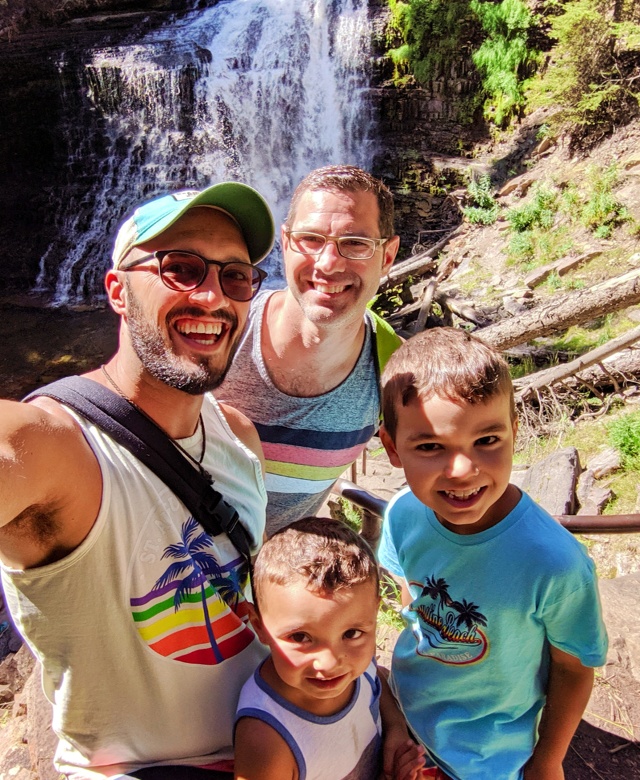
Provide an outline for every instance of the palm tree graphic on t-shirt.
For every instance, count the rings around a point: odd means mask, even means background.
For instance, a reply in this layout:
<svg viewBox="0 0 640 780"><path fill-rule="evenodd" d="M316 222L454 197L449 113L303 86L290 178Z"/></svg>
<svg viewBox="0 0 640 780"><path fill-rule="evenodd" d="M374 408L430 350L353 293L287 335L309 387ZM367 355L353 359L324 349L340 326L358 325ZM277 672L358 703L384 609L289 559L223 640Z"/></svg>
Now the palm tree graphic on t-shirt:
<svg viewBox="0 0 640 780"><path fill-rule="evenodd" d="M211 580L211 584L216 590L221 597L233 611L237 611L238 604L244 590L244 584L246 577L244 565L231 570L226 577L222 575Z"/></svg>
<svg viewBox="0 0 640 780"><path fill-rule="evenodd" d="M413 622L412 631L418 642L416 649L418 655L431 657L448 664L460 664L473 663L483 658L488 646L486 637L481 628L487 626L487 619L476 603L465 599L455 600L449 594L450 587L445 579L434 574L424 579L424 584L417 582L410 583L421 587L420 594L407 609L407 617Z"/></svg>
<svg viewBox="0 0 640 780"><path fill-rule="evenodd" d="M211 551L209 535L201 528L192 515L182 526L180 542L166 547L161 558L175 559L156 582L153 588L160 588L169 583L180 580L174 596L174 605L176 613L193 590L199 588L202 600L207 633L216 662L221 663L224 659L218 647L210 619L205 588L209 580L223 579L223 571Z"/></svg>
<svg viewBox="0 0 640 780"><path fill-rule="evenodd" d="M478 610L478 606L472 602L468 602L463 598L461 602L456 601L452 601L450 605L452 609L456 610L458 614L455 619L456 626L460 627L463 623L466 624L469 635L475 632L478 624L486 627L487 623L485 616Z"/></svg>
<svg viewBox="0 0 640 780"><path fill-rule="evenodd" d="M451 600L448 593L449 586L445 579L441 578L436 579L435 576L427 578L427 579L420 595L421 598L427 595L436 602L438 607L437 613L439 619L441 616L440 607L450 604Z"/></svg>

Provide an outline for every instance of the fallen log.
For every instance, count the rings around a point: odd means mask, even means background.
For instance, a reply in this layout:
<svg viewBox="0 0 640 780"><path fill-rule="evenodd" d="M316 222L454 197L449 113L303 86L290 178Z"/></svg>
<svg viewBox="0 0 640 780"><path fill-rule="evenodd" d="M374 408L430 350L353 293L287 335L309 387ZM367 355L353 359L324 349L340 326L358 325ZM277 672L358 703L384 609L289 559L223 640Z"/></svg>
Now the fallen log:
<svg viewBox="0 0 640 780"><path fill-rule="evenodd" d="M447 309L462 319L464 319L478 326L482 325L486 322L469 303L458 299L449 295L443 290L436 289L433 295L433 299L444 309ZM406 326L406 320L410 319L415 313L420 311L425 299L423 292L423 297L421 301L415 301L403 307L387 317L389 323L395 327ZM430 280L429 285L435 284L437 280Z"/></svg>
<svg viewBox="0 0 640 780"><path fill-rule="evenodd" d="M587 368L600 362L611 355L633 344L640 339L640 326L571 361L536 373L515 381L514 385L516 401L524 401L538 390L544 387L548 387L569 377L573 376Z"/></svg>
<svg viewBox="0 0 640 780"><path fill-rule="evenodd" d="M437 284L436 280L432 279L426 285L417 318L415 323L414 332L418 333L425 329L424 328L430 311Z"/></svg>
<svg viewBox="0 0 640 780"><path fill-rule="evenodd" d="M391 286L396 285L410 276L413 275L419 276L436 267L435 257L439 252L445 246L457 235L465 229L465 225L459 225L446 236L427 250L411 257L391 267L388 274L381 279L379 290Z"/></svg>
<svg viewBox="0 0 640 780"><path fill-rule="evenodd" d="M531 310L480 329L475 334L500 351L517 345L567 328L640 302L640 269L635 269L627 273L587 290L581 290L561 296L556 295L547 303L538 306Z"/></svg>

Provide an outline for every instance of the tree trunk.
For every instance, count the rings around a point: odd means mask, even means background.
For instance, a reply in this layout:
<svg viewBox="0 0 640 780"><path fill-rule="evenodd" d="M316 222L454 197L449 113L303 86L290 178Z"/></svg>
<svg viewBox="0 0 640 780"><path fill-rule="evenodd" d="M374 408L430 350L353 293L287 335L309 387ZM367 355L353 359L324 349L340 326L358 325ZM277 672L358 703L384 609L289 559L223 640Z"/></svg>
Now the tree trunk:
<svg viewBox="0 0 640 780"><path fill-rule="evenodd" d="M635 269L629 273L609 280L588 290L582 290L562 296L554 296L552 300L524 313L477 330L476 335L495 348L502 351L533 339L551 334L640 302L640 269Z"/></svg>
<svg viewBox="0 0 640 780"><path fill-rule="evenodd" d="M536 391L544 387L549 387L554 384L583 371L594 364L599 363L612 354L628 347L640 339L640 326L568 363L554 367L535 373L513 383L516 390L516 400L525 400Z"/></svg>

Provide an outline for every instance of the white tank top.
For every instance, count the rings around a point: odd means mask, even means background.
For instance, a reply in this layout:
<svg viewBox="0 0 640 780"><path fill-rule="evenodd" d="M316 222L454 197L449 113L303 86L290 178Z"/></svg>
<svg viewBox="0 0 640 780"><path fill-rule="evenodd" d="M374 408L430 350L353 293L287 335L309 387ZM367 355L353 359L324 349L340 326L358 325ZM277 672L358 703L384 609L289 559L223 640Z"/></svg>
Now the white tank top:
<svg viewBox="0 0 640 780"><path fill-rule="evenodd" d="M297 765L299 780L372 780L379 776L381 768L381 721L379 708L381 687L374 661L356 681L355 689L350 701L341 711L329 716L318 716L303 710L282 697L262 678L258 669L245 685L241 693L236 720L246 717L254 718L270 725L285 741L292 753Z"/></svg>
<svg viewBox="0 0 640 780"><path fill-rule="evenodd" d="M103 483L102 502L96 522L86 539L74 552L57 562L24 572L3 567L2 574L7 600L17 626L42 665L44 691L54 706L54 728L60 738L56 761L60 770L78 778L117 775L138 766L159 763L210 765L232 757L232 728L240 689L267 652L247 625L246 604L239 585L241 557L224 534L210 539L170 490L132 455L87 421L71 412L78 421L100 464ZM259 460L232 432L214 399L205 397L202 413L206 432L205 468L213 475L215 488L236 508L257 549L263 536L266 498ZM199 452L197 435L180 443Z"/></svg>

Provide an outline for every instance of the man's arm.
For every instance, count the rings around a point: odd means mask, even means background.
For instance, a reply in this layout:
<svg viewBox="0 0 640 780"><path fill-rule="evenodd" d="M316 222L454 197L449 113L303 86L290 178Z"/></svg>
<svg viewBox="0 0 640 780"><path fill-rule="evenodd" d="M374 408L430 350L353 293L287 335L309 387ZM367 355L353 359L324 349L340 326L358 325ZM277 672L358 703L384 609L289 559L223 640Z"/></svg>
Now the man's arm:
<svg viewBox="0 0 640 780"><path fill-rule="evenodd" d="M292 753L285 741L271 726L256 718L243 717L239 720L235 732L234 746L235 760L235 770L234 779L239 780L298 780L299 775L296 763Z"/></svg>
<svg viewBox="0 0 640 780"><path fill-rule="evenodd" d="M578 658L551 646L551 660L546 703L543 711L539 729L539 740L530 759L525 768L523 780L563 780L564 775L562 763L588 702L593 685L594 673L593 668L583 666Z"/></svg>
<svg viewBox="0 0 640 780"><path fill-rule="evenodd" d="M100 505L102 481L97 460L76 423L59 405L48 398L28 404L0 400L0 556L7 565L16 568L29 568L64 557L81 543L93 525Z"/></svg>

